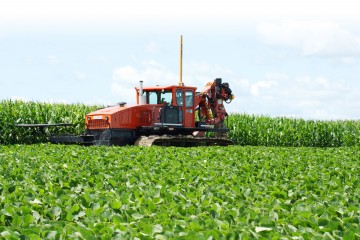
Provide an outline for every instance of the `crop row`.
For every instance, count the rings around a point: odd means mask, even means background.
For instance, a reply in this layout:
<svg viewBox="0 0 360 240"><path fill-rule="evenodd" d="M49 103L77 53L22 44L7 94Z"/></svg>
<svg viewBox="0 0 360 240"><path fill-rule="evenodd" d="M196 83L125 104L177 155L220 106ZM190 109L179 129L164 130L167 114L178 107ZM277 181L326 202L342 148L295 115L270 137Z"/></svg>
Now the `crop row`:
<svg viewBox="0 0 360 240"><path fill-rule="evenodd" d="M87 147L38 144L34 145L0 145L0 236L6 239L193 239L339 239L354 240L360 238L360 184L359 180L360 164L360 148L316 148L226 147L170 148L108 147Z"/></svg>
<svg viewBox="0 0 360 240"><path fill-rule="evenodd" d="M61 134L66 133L79 134L84 131L84 126L85 114L98 108L98 106L90 106L83 104L66 104L56 103L56 104L37 102L28 102L20 101L4 100L0 102L0 144L30 143L45 142L49 134ZM16 124L25 124L35 124L44 123L48 124L61 123L72 123L73 127L61 127L53 128L55 127L46 128L44 132L39 128L28 128L16 127Z"/></svg>
<svg viewBox="0 0 360 240"><path fill-rule="evenodd" d="M230 136L238 145L268 146L319 147L360 146L360 121L348 120L327 121L311 120L298 119L281 117L271 117L242 114L233 114L229 116L228 122L228 126L230 130Z"/></svg>
<svg viewBox="0 0 360 240"><path fill-rule="evenodd" d="M280 117L275 118L243 114L231 114L228 119L228 126L230 130L229 136L233 139L236 144L242 145L265 146L301 146L324 147L355 146L360 146L360 121L323 121L296 119ZM43 142L46 141L45 135L38 129L17 128L14 124L23 123L72 123L75 127L50 128L46 129L46 135L64 133L79 134L83 132L85 127L84 122L84 118L86 114L100 107L98 106L89 106L82 104L55 104L4 100L0 102L0 144L29 143Z"/></svg>

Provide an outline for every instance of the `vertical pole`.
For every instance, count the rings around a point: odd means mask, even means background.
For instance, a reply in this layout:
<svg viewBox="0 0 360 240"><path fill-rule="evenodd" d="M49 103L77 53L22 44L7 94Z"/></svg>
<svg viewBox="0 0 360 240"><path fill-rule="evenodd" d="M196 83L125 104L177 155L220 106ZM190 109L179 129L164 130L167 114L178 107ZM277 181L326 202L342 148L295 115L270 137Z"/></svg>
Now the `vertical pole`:
<svg viewBox="0 0 360 240"><path fill-rule="evenodd" d="M180 75L179 86L184 86L182 79L182 66L183 50L183 38L181 34L180 39Z"/></svg>

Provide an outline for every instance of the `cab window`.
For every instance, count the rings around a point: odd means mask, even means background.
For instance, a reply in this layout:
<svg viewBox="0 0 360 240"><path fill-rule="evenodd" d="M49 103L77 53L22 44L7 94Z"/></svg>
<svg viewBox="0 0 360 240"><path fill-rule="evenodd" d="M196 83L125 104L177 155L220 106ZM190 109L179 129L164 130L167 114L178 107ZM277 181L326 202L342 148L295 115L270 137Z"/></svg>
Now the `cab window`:
<svg viewBox="0 0 360 240"><path fill-rule="evenodd" d="M178 106L183 106L183 91L181 90L176 90L176 102Z"/></svg>
<svg viewBox="0 0 360 240"><path fill-rule="evenodd" d="M157 103L159 104L164 103L170 105L172 104L172 92L170 91L164 91L160 92L160 102Z"/></svg>
<svg viewBox="0 0 360 240"><path fill-rule="evenodd" d="M186 92L186 107L193 107L194 103L194 96L193 91L189 90L188 90Z"/></svg>
<svg viewBox="0 0 360 240"><path fill-rule="evenodd" d="M147 102L150 104L160 104L164 103L170 105L172 102L172 92L170 91L146 91L145 94L146 94Z"/></svg>

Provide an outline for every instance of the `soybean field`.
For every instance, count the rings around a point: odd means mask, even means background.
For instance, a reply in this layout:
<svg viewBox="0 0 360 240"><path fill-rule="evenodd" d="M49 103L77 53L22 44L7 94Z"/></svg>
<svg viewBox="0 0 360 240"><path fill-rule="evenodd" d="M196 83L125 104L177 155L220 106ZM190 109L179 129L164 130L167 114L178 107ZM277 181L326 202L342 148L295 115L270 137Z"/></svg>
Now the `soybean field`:
<svg viewBox="0 0 360 240"><path fill-rule="evenodd" d="M9 239L341 239L354 240L360 238L360 147L314 148L230 146L226 147L169 148L157 147L148 148L136 147L88 147L41 144L0 146L0 238Z"/></svg>

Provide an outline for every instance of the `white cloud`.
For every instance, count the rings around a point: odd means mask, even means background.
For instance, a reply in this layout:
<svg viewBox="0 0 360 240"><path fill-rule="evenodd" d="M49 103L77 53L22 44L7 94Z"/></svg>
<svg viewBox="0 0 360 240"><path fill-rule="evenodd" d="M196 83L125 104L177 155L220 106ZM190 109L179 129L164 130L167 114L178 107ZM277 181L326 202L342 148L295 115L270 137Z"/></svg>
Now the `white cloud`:
<svg viewBox="0 0 360 240"><path fill-rule="evenodd" d="M130 66L127 66L119 68L113 70L113 82L117 83L121 83L122 85L129 86L134 85L132 84L136 81L142 80L143 78L143 76L134 68Z"/></svg>
<svg viewBox="0 0 360 240"><path fill-rule="evenodd" d="M20 101L27 102L32 101L28 99L28 98L20 96L12 96L10 99L14 101Z"/></svg>
<svg viewBox="0 0 360 240"><path fill-rule="evenodd" d="M55 0L51 1L43 0L35 0L31 1L21 0L4 0L0 2L0 22L22 23L61 24L70 24L74 23L79 24L85 24L89 22L97 24L112 23L119 23L123 25L147 25L151 23L159 23L163 26L180 21L190 23L197 18L197 22L211 20L211 16L217 15L221 6L223 13L220 13L224 18L226 14L236 16L233 7L236 3L230 0L224 0L220 3L216 1L175 1L157 0L153 1L137 0L126 0L122 1L104 0L94 0L90 1L80 0L74 0L70 1L62 0ZM202 18L198 19L200 10ZM186 18L183 17L186 12Z"/></svg>
<svg viewBox="0 0 360 240"><path fill-rule="evenodd" d="M250 92L251 84L249 80L247 79L238 79L240 80L236 80L232 82L231 83L230 89L231 88L233 92L237 92L242 94L240 95L244 95L249 92Z"/></svg>
<svg viewBox="0 0 360 240"><path fill-rule="evenodd" d="M139 85L139 81L143 80L145 86L160 85L171 85L176 83L177 76L172 72L167 70L160 64L154 61L149 61L144 63L142 68L139 70L131 66L127 66L114 69L113 73L112 82L112 93L116 96L118 96L132 104L135 103L135 93L134 88Z"/></svg>
<svg viewBox="0 0 360 240"><path fill-rule="evenodd" d="M276 116L288 116L299 117L309 119L333 119L356 118L354 109L358 107L360 101L356 98L358 89L348 86L345 81L337 79L332 79L322 76L315 77L309 76L290 77L280 73L273 72L265 73L263 80L257 81L242 78L236 79L231 70L217 66L212 66L203 62L194 62L185 66L187 74L184 79L185 84L189 86L196 86L201 92L203 85L217 77L222 77L224 82L229 82L231 88L236 97L232 103L226 106L227 112L243 112ZM166 70L164 66L153 61L149 61L144 63L141 68L136 68L132 66L121 67L114 70L112 88L113 94L121 101L125 101L130 104L136 103L134 87L139 85L139 80L144 80L144 86L158 85L176 85L178 81L177 73Z"/></svg>
<svg viewBox="0 0 360 240"><path fill-rule="evenodd" d="M76 71L74 72L76 79L80 80L84 80L88 77L87 76L84 72Z"/></svg>
<svg viewBox="0 0 360 240"><path fill-rule="evenodd" d="M331 79L321 76L317 77L303 76L304 77L299 77L289 83L279 83L279 89L274 94L274 96L278 101L268 103L264 101L264 104L275 104L267 108L275 110L278 108L278 112L281 109L283 115L289 115L289 113L293 113L297 117L302 117L316 119L329 119L352 118L357 117L354 115L356 107L355 104L357 100L357 92L359 89L349 87L345 82L337 79ZM286 90L289 94L285 94Z"/></svg>
<svg viewBox="0 0 360 240"><path fill-rule="evenodd" d="M132 90L137 84L138 81L143 80L143 76L134 68L130 66L124 66L126 67L121 67L113 70L112 84L111 87L112 94L118 97L120 101L124 101L130 104L135 104L136 101L134 95L135 97L135 91Z"/></svg>
<svg viewBox="0 0 360 240"><path fill-rule="evenodd" d="M264 41L270 44L299 49L304 56L316 56L335 57L346 58L354 56L360 56L360 37L354 35L350 32L342 28L337 24L332 22L318 21L284 21L279 24L271 23L263 23L258 25L257 31Z"/></svg>
<svg viewBox="0 0 360 240"><path fill-rule="evenodd" d="M297 86L301 89L316 90L329 88L329 80L321 76L315 79L309 76L302 76L295 79L296 83Z"/></svg>
<svg viewBox="0 0 360 240"><path fill-rule="evenodd" d="M134 25L143 26L161 26L171 30L175 25L200 26L210 28L216 26L222 26L218 29L224 29L223 26L232 26L267 19L276 19L293 18L302 19L306 18L343 19L354 22L359 19L357 4L352 0L334 0L330 1L320 0L305 1L301 0L288 1L280 0L267 1L263 0L246 0L242 1L226 0L219 1L189 0L156 0L152 1L140 0L125 0L121 1L107 0L94 0L90 1L82 0L31 0L1 0L0 5L0 23L14 24L68 25L81 24L91 26L109 24L120 24L125 27ZM156 30L161 31L162 27Z"/></svg>
<svg viewBox="0 0 360 240"><path fill-rule="evenodd" d="M34 101L47 103L54 104L71 104L70 102L64 99L48 99L44 100L40 99L33 100L35 99L29 99L28 97L20 96L13 96L9 98L14 101L33 102L35 102Z"/></svg>
<svg viewBox="0 0 360 240"><path fill-rule="evenodd" d="M153 42L150 42L146 45L145 50L147 52L152 53L156 53L158 50L158 46L156 42L152 41Z"/></svg>
<svg viewBox="0 0 360 240"><path fill-rule="evenodd" d="M354 57L342 57L344 58L340 58L338 62L337 61L334 61L334 62L336 65L339 61L339 63L347 65L354 65L358 63L358 60Z"/></svg>
<svg viewBox="0 0 360 240"><path fill-rule="evenodd" d="M297 92L306 91L307 95L306 96L310 94L314 97L324 97L331 96L335 99L339 99L335 97L340 97L345 96L350 92L352 88L347 85L344 81L340 80L331 80L322 76L316 77L316 78L308 76L303 76L296 78L293 87L299 90Z"/></svg>
<svg viewBox="0 0 360 240"><path fill-rule="evenodd" d="M222 78L223 82L229 82L232 77L233 77L233 73L231 69L222 66L218 64L211 64L204 62L191 61L190 63L184 64L183 69L183 80L186 85L196 86L201 90L207 83L212 81L217 78Z"/></svg>
<svg viewBox="0 0 360 240"><path fill-rule="evenodd" d="M251 84L250 90L251 94L255 96L259 96L262 92L263 94L262 90L266 91L265 95L269 95L269 89L270 89L277 86L279 82L271 80L267 80L265 81L260 81L252 85Z"/></svg>
<svg viewBox="0 0 360 240"><path fill-rule="evenodd" d="M47 63L51 65L54 65L59 63L59 59L55 56L53 55L49 55L47 58Z"/></svg>
<svg viewBox="0 0 360 240"><path fill-rule="evenodd" d="M134 87L138 86L140 80L144 80L144 86L165 85L177 85L179 81L179 73L170 71L164 66L152 60L143 63L139 69L132 66L126 66L117 68L113 70L112 85L112 93L116 96L120 96L124 99L134 99ZM224 68L219 65L212 65L202 62L192 62L188 64L184 64L183 69L183 81L185 85L198 87L199 92L208 83L219 77L223 79L223 82L229 82L231 78L232 70ZM134 100L127 103L133 103L136 101Z"/></svg>
<svg viewBox="0 0 360 240"><path fill-rule="evenodd" d="M113 74L113 83L118 84L129 86L135 86L139 80L143 80L145 85L174 85L178 84L179 78L179 73L177 72L170 71L164 66L155 61L151 60L151 61L144 62L140 68L136 68L132 66L127 66L114 69ZM232 73L230 69L227 69L215 64L216 65L212 65L202 62L192 62L188 64L184 64L183 69L183 82L187 85L201 87L205 86L207 82L212 81L216 78L221 77L226 81L226 77L230 76Z"/></svg>
<svg viewBox="0 0 360 240"><path fill-rule="evenodd" d="M106 57L102 56L98 56L94 57L91 57L89 60L89 62L97 64L105 64L109 62L109 61Z"/></svg>
<svg viewBox="0 0 360 240"><path fill-rule="evenodd" d="M357 85L350 85L345 80L321 76L286 76L280 73L273 72L271 73L265 73L263 79L259 81L255 81L250 79L243 79L236 83L231 82L233 92L241 90L239 94L235 93L236 99L226 108L231 112L243 112L251 114L255 114L275 116L283 116L310 119L359 119L360 116L357 110L360 106L360 100L358 96L359 88Z"/></svg>

